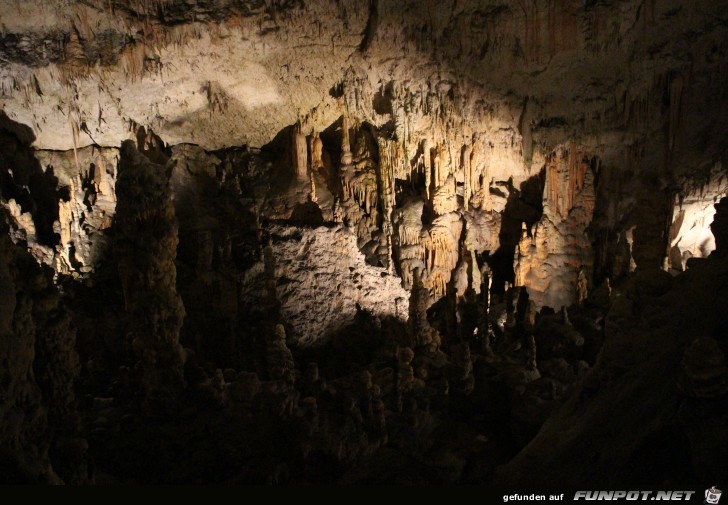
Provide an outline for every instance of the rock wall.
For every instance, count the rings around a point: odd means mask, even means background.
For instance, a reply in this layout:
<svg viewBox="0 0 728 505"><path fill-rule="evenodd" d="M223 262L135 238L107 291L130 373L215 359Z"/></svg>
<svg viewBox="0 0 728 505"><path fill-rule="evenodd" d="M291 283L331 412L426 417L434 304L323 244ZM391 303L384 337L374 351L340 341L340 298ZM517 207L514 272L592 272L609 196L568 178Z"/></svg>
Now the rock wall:
<svg viewBox="0 0 728 505"><path fill-rule="evenodd" d="M696 181L684 182L686 186L679 193L673 208L669 239L669 250L667 258L669 268L679 271L685 270L688 259L693 257L702 258L708 256L715 248L715 239L709 228L715 213L715 204L728 193L728 184L719 164L711 169L708 175L706 183L702 184Z"/></svg>
<svg viewBox="0 0 728 505"><path fill-rule="evenodd" d="M75 349L76 331L70 314L63 305L49 269L41 268L22 246L13 244L8 234L10 226L17 226L12 216L0 210L0 353L3 357L0 366L3 394L0 403L0 429L2 461L2 480L6 483L84 483L88 480L87 457L88 443L79 435L80 421L76 408L75 383L79 373L79 359Z"/></svg>
<svg viewBox="0 0 728 505"><path fill-rule="evenodd" d="M362 255L356 247L356 238L345 227L305 229L286 227L272 227L270 233L273 241L272 252L275 258L274 272L276 297L281 303L281 314L284 321L293 329L289 337L301 345L308 345L326 340L352 322L358 311L366 311L380 318L390 316L406 322L409 294L401 287L399 279L378 268L366 264Z"/></svg>
<svg viewBox="0 0 728 505"><path fill-rule="evenodd" d="M713 419L699 402L724 395L724 348L714 315L723 313L710 270L722 273L722 217L711 223L712 207L725 192L725 118L728 113L725 8L714 0L521 2L452 0L214 2L101 0L28 3L0 0L0 210L10 223L0 239L4 382L11 384L0 427L12 479L83 482L84 447L73 413L74 346L79 351L85 416L81 425L108 472L141 481L184 482L186 477L229 482L389 481L485 482L492 478L494 467L534 440L509 466L521 480L536 472L531 461L543 461L541 477L574 466L573 481L588 481L589 471L651 458L649 436L664 444L677 432L695 449L684 453L696 470L710 468L702 431ZM605 415L621 397L629 414L635 405L651 405L661 432L622 416L614 422L615 431L626 432L625 452L604 458L590 452ZM674 422L675 388L687 399L684 416ZM634 355L651 365L636 382L631 375ZM677 336L665 324L676 312L686 314ZM561 439L563 423L577 427L578 441ZM665 368L680 375L674 386L660 383ZM68 317L57 300L54 283L73 309ZM571 394L573 410L550 413Z"/></svg>

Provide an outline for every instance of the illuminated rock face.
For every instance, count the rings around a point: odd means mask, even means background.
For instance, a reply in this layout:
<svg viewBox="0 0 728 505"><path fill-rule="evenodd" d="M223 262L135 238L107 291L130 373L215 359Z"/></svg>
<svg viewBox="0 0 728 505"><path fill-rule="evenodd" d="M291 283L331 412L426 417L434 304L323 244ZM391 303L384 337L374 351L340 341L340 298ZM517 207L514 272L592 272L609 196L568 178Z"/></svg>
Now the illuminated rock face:
<svg viewBox="0 0 728 505"><path fill-rule="evenodd" d="M669 267L675 270L685 270L687 260L693 257L702 258L708 256L716 247L715 239L710 228L715 212L715 204L728 194L728 182L719 165L712 170L707 184L703 184L696 188L688 189L680 194L673 209L672 223L670 229L668 263Z"/></svg>
<svg viewBox="0 0 728 505"><path fill-rule="evenodd" d="M592 255L591 246L587 233L594 209L594 179L586 159L575 146L557 148L546 164L543 209L543 217L529 230L524 226L514 259L515 285L526 287L531 298L538 308L545 306L560 308L584 299L586 295L584 280L590 278Z"/></svg>
<svg viewBox="0 0 728 505"><path fill-rule="evenodd" d="M386 274L385 270L366 264L356 245L356 239L345 227L306 229L298 229L291 227L277 227L270 230L274 238L271 252L275 259L274 271L276 298L281 301L281 311L284 319L292 329L289 337L304 346L324 340L352 321L359 310L366 310L379 317L391 316L406 322L409 294L400 285L400 279Z"/></svg>
<svg viewBox="0 0 728 505"><path fill-rule="evenodd" d="M673 43L675 30L701 34L691 47L701 54L713 54L714 6L706 5L687 19L676 19L670 6L629 1L616 10L607 5L558 2L521 7L465 1L444 9L438 2L341 5L331 0L269 6L223 1L189 8L184 1L158 2L89 2L70 5L52 2L41 5L0 4L6 33L0 53L9 64L0 69L0 101L8 120L29 126L43 171L52 165L67 196L57 199L56 245L33 239L46 233L17 202L6 201L36 257L60 272L89 273L104 246L103 231L113 219L116 151L122 140L144 127L170 145L192 143L207 151L244 145L259 149L286 130L291 136L275 146L289 153L285 166L275 172L271 186L286 185L286 191L272 191L258 212L262 217L312 223L345 222L352 227L368 262L399 274L409 289L412 269L422 263L423 284L437 300L443 295L457 261L467 251L482 264L482 255L513 247L513 239L502 241L501 215L522 184L546 170L544 201L552 206L542 235L555 234L550 254L561 245L581 250L566 253L592 282L588 259L574 260L588 247L577 230L548 231L548 227L589 226L588 216L568 218L585 174L551 171L555 151L564 145L599 163L601 193L613 196L600 207L590 240L597 243L596 281L627 270L635 255L660 266L666 253L673 262L710 251L708 200L684 195L682 213L675 211L673 236L665 237L661 217L639 227L638 192L632 181L646 175L660 182L645 192L666 191L690 167L719 158L719 133L699 127L705 117L725 113L721 95L710 90L726 79L717 58L707 58L687 68L681 63L695 59ZM406 236L412 225L399 226L400 211L414 199L423 202L421 237ZM526 285L542 293L551 274L542 273ZM519 276L538 271L524 259ZM488 223L463 233L463 222ZM659 62L649 68L629 63L646 59ZM511 269L499 276L518 284ZM697 155L691 145L708 146ZM328 48L325 56L309 48ZM548 303L567 302L571 294Z"/></svg>

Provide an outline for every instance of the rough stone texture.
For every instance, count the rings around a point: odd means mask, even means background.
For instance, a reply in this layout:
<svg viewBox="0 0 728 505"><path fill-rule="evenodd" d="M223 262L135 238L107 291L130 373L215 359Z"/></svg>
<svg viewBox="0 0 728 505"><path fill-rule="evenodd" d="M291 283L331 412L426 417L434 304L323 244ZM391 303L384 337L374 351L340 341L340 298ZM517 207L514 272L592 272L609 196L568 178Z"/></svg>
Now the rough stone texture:
<svg viewBox="0 0 728 505"><path fill-rule="evenodd" d="M499 469L494 482L505 485L520 482L528 475L534 483L546 483L556 476L566 484L613 483L631 481L640 465L670 466L661 470L682 479L687 474L696 479L716 479L725 472L726 411L715 398L725 398L725 335L722 316L726 309L725 281L728 265L721 250L725 243L719 241L717 252L695 268L691 268L670 287L659 293L640 287L645 279L633 278L627 292L618 294L607 317L605 343L597 363L579 384L575 392L547 421L540 432L516 458ZM660 444L672 444L669 461L660 463ZM717 212L714 223L723 224L726 216L724 207ZM675 451L679 451L680 461L689 462L685 467L676 463ZM717 456L714 466L703 466L706 460ZM616 460L628 462L617 469L611 465ZM575 459L592 462L588 465L573 465ZM620 433L619 444L614 443L611 433Z"/></svg>
<svg viewBox="0 0 728 505"><path fill-rule="evenodd" d="M53 285L51 271L41 268L23 248L12 243L8 234L8 221L11 217L0 210L0 354L0 377L3 393L0 405L0 451L2 455L2 481L6 483L83 483L87 480L86 457L87 444L78 434L78 418L75 401L75 384L79 371L79 362L75 347L76 335L70 315L60 303L58 289Z"/></svg>
<svg viewBox="0 0 728 505"><path fill-rule="evenodd" d="M126 310L131 324L131 347L138 356L142 375L141 381L147 396L146 401L149 411L164 413L173 409L183 386L182 368L183 364L183 353L179 343L179 334L185 315L184 307L176 289L176 274L175 259L178 240L176 220L165 168L152 163L137 150L132 141L125 141L121 146L119 173L116 189L118 200L115 228L116 238L115 245Z"/></svg>
<svg viewBox="0 0 728 505"><path fill-rule="evenodd" d="M367 265L356 246L356 237L342 227L306 229L278 226L271 229L275 259L276 296L281 302L281 311L284 321L294 329L290 337L302 345L314 343L335 333L353 320L358 310L365 310L379 317L394 316L402 321L406 320L409 295L400 285L399 279L390 275L383 269Z"/></svg>
<svg viewBox="0 0 728 505"><path fill-rule="evenodd" d="M687 180L684 184L688 186L679 193L679 200L673 209L672 223L670 228L668 261L670 268L680 271L685 270L688 259L694 257L700 258L705 257L715 250L715 240L709 228L715 213L715 204L728 193L728 181L722 171L721 164L716 164L707 175L707 182L700 185L700 181Z"/></svg>
<svg viewBox="0 0 728 505"><path fill-rule="evenodd" d="M587 234L587 229L591 221L594 207L594 189L593 176L581 153L573 146L555 151L546 166L543 210L543 216L530 231L525 226L514 258L515 286L527 286L530 297L539 309L543 306L560 308L584 299L586 295L586 279L591 278L592 249Z"/></svg>
<svg viewBox="0 0 728 505"><path fill-rule="evenodd" d="M689 7L676 0L641 6L640 2L581 4L565 1L519 6L498 2L407 3L386 1L346 5L327 1L266 4L227 1L189 5L177 0L158 2L54 2L43 6L2 3L6 29L0 49L9 63L3 69L1 102L10 119L30 126L38 148L70 150L93 144L115 148L142 126L152 130L169 144L194 143L208 150L244 144L261 147L292 125L286 173L298 174L285 191L269 195L268 217L320 223L345 220L353 224L368 261L399 272L407 289L422 248L413 242L401 265L395 265L397 210L408 185L426 204L423 281L436 297L442 297L460 253L454 219L436 223L434 217L469 210L503 213L511 191L550 163L561 144L593 161L596 195L616 195L596 213L589 238L598 255L593 270L586 265L588 284L621 275L627 231L635 227L636 241L629 254L654 269L675 246L664 228L673 213L674 182L716 163L724 154L718 128L703 127L703 118L725 116L725 74L721 62L723 12L708 0L689 5L690 17L679 14ZM89 239L71 237L77 252L62 243L59 263L87 262ZM475 255L504 248L503 265L511 263L510 240L497 242L491 230L487 249L469 248ZM83 211L64 203L61 219ZM510 266L496 278L514 282ZM110 206L104 203L86 213L96 216ZM574 298L570 295L547 302L557 305ZM340 138L332 140L333 124L339 124ZM679 42L692 33L690 45Z"/></svg>
<svg viewBox="0 0 728 505"><path fill-rule="evenodd" d="M500 0L249 1L119 0L23 2L0 0L0 211L8 215L10 239L52 269L72 316L31 308L18 293L37 279L1 267L3 303L15 311L0 318L0 331L18 318L44 329L33 350L27 325L21 347L5 350L20 375L8 375L26 394L39 435L25 433L14 406L0 428L12 434L11 461L28 461L26 475L51 475L50 465L67 482L82 481L86 448L99 458L99 481L266 483L480 483L496 480L587 483L666 482L723 475L725 424L725 340L720 328L726 233L722 202L711 224L712 205L725 193L726 153L724 119L728 113L727 15L721 3L708 0L507 2ZM79 326L85 444L70 413L73 323ZM46 427L67 416L65 436L49 443Z"/></svg>

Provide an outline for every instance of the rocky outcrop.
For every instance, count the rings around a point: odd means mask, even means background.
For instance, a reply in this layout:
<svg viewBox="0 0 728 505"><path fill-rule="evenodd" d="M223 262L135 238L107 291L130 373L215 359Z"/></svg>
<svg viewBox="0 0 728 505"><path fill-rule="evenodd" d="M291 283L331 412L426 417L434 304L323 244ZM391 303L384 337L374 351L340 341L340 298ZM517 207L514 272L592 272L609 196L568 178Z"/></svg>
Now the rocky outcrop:
<svg viewBox="0 0 728 505"><path fill-rule="evenodd" d="M321 227L312 229L276 226L269 229L273 240L270 253L275 257L274 274L274 288L281 305L282 318L292 330L289 337L300 345L312 344L323 341L340 330L353 319L358 310L365 310L379 317L391 316L406 321L408 293L400 286L400 280L388 274L384 269L367 265L356 246L356 237L343 227ZM250 281L244 281L242 288L247 296L257 298L262 289Z"/></svg>
<svg viewBox="0 0 728 505"><path fill-rule="evenodd" d="M691 180L687 180L682 183L686 186L678 194L673 209L669 235L669 251L667 258L669 268L678 271L682 271L686 269L688 259L706 257L716 248L715 239L710 229L715 211L715 204L728 193L728 182L719 162L709 172L707 181L700 182Z"/></svg>
<svg viewBox="0 0 728 505"><path fill-rule="evenodd" d="M711 466L704 463L725 451L707 440L725 440L726 409L714 408L726 395L724 350L726 344L721 314L726 310L726 287L723 281L728 270L722 240L717 240L718 248L709 258L690 268L671 285L663 283L644 286L640 276L633 277L623 291L613 294L614 302L607 316L604 346L595 365L586 375L563 405L548 419L539 433L516 458L498 470L494 482L501 484L520 482L527 474L545 484L556 475L566 483L575 485L630 481L646 465L663 475L693 475L698 479L715 479L727 470L722 455ZM722 230L725 222L725 204L716 205L715 230ZM672 456L664 461L657 448L670 443ZM676 455L688 464L675 468ZM626 462L617 469L612 464L617 460ZM619 433L619 444L614 443L612 433ZM567 434L563 430L563 426L571 426ZM616 411L620 415L604 415Z"/></svg>
<svg viewBox="0 0 728 505"><path fill-rule="evenodd" d="M585 299L591 273L592 259L591 246L587 233L594 207L594 178L583 154L573 144L569 147L563 147L554 152L546 165L543 208L543 216L530 230L523 224L522 236L514 256L515 285L527 287L530 299L539 307L546 306L560 308Z"/></svg>
<svg viewBox="0 0 728 505"><path fill-rule="evenodd" d="M8 234L8 222L15 224L12 217L2 211L0 215L0 327L0 353L3 357L0 376L3 386L3 395L0 404L0 431L2 459L2 480L6 483L85 483L88 479L88 444L79 434L80 420L76 408L75 384L79 373L79 359L75 348L76 334L70 315L60 301L59 293L52 280L52 272L46 268L41 268L23 248L12 243Z"/></svg>

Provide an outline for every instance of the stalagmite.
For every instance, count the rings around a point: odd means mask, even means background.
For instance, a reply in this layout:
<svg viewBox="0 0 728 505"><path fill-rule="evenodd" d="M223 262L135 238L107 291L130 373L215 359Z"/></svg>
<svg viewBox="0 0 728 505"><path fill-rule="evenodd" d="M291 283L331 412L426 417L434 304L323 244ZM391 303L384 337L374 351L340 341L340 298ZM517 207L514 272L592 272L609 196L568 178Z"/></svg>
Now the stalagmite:
<svg viewBox="0 0 728 505"><path fill-rule="evenodd" d="M384 233L386 242L387 254L385 267L391 272L394 270L392 262L393 253L392 240L393 227L391 218L395 203L394 198L394 169L392 156L388 156L392 143L386 139L378 138L378 142L380 155L380 162L378 166L378 201L382 203L383 219L382 229Z"/></svg>
<svg viewBox="0 0 728 505"><path fill-rule="evenodd" d="M332 218L333 222L338 223L343 222L343 215L340 202L338 198L339 197L335 197L332 209Z"/></svg>
<svg viewBox="0 0 728 505"><path fill-rule="evenodd" d="M310 189L309 200L312 202L317 203L318 201L316 193L316 189L313 170L309 175L310 183Z"/></svg>
<svg viewBox="0 0 728 505"><path fill-rule="evenodd" d="M413 271L413 286L410 297L408 326L409 330L410 338L415 348L422 347L431 347L438 348L440 344L440 336L438 332L430 326L427 317L427 310L431 303L431 299L429 291L422 283L422 271L418 268Z"/></svg>
<svg viewBox="0 0 728 505"><path fill-rule="evenodd" d="M280 324L276 324L273 331L268 336L266 340L266 358L269 376L272 380L279 381L287 387L292 387L295 382L296 371L293 356L286 343L286 335L284 327Z"/></svg>
<svg viewBox="0 0 728 505"><path fill-rule="evenodd" d="M179 336L186 310L176 289L176 268L175 263L178 227L164 168L150 162L138 152L131 140L122 142L119 176L116 188L119 200L116 213L118 266L127 312L131 322L132 347L139 357L142 375L142 383L146 392L145 405L149 413L168 414L175 410L184 384L182 373L183 357Z"/></svg>
<svg viewBox="0 0 728 505"><path fill-rule="evenodd" d="M428 201L430 197L432 183L432 171L433 169L431 161L432 156L431 153L431 148L429 140L423 140L423 161L425 177L425 197Z"/></svg>

